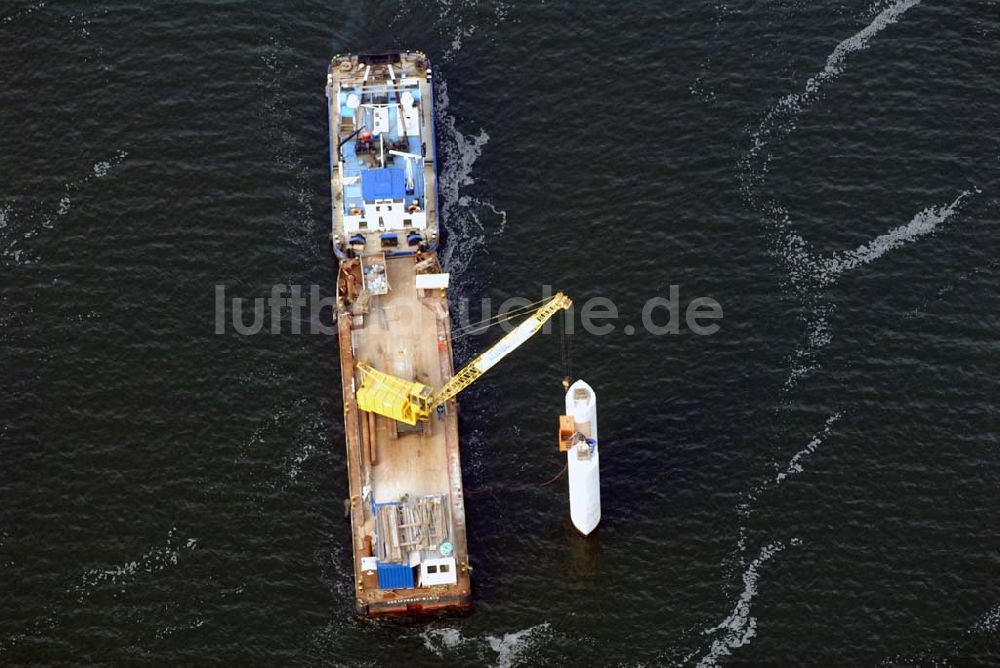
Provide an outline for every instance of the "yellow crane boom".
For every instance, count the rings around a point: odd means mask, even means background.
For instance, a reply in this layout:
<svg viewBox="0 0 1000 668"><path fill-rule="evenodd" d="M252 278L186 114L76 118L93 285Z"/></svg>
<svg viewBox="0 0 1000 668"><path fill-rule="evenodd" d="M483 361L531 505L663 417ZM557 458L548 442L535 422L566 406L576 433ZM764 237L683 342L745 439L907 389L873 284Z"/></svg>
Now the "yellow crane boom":
<svg viewBox="0 0 1000 668"><path fill-rule="evenodd" d="M424 384L397 377L374 369L367 362L359 361L358 368L362 376L362 385L357 392L358 407L414 426L418 420L427 419L433 410L455 396L474 382L506 356L519 347L541 329L555 314L572 306L572 299L560 292L492 346L469 363L453 376L436 392Z"/></svg>

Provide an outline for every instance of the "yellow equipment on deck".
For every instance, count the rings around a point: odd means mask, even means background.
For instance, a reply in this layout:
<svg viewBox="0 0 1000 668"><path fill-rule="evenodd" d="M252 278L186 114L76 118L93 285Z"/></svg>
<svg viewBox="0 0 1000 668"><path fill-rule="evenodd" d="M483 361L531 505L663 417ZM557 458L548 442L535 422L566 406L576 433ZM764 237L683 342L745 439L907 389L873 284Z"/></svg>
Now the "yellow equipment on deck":
<svg viewBox="0 0 1000 668"><path fill-rule="evenodd" d="M418 417L426 417L430 409L431 388L421 383L405 380L374 369L365 362L359 362L358 367L363 376L363 383L356 396L359 407L364 410L390 417L410 425L415 425Z"/></svg>
<svg viewBox="0 0 1000 668"><path fill-rule="evenodd" d="M427 419L433 410L455 396L474 382L503 358L530 338L546 324L555 314L572 306L572 300L561 292L555 295L524 321L459 371L436 393L422 383L403 379L377 370L361 360L357 365L362 377L362 384L355 395L360 409L388 417L410 425L415 425L417 421Z"/></svg>

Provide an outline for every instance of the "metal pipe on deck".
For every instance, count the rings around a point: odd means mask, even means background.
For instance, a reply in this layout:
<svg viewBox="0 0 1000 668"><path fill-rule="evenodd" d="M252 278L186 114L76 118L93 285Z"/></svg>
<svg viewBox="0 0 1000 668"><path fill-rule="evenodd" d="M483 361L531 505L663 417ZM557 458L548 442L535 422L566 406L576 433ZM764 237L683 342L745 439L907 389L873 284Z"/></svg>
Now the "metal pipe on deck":
<svg viewBox="0 0 1000 668"><path fill-rule="evenodd" d="M360 411L361 415L361 428L363 457L364 461L374 464L372 455L373 447L373 440L374 436L372 432L371 421L372 413L365 411Z"/></svg>
<svg viewBox="0 0 1000 668"><path fill-rule="evenodd" d="M368 460L371 466L376 466L378 463L378 459L376 435L376 414L370 411L367 415L367 419L370 443L368 450Z"/></svg>

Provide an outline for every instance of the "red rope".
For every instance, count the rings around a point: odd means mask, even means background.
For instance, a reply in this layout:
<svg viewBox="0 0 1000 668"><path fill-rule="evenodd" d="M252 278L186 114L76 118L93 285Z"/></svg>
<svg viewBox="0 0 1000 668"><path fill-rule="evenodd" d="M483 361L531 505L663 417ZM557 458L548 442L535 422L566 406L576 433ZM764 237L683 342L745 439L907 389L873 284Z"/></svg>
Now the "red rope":
<svg viewBox="0 0 1000 668"><path fill-rule="evenodd" d="M541 488L549 485L560 479L566 473L568 466L568 462L557 474L545 482L525 484L498 488L502 491L519 491L528 489ZM493 493L494 487L488 487L480 489L470 489L466 488L464 491L465 494L474 495L488 492Z"/></svg>

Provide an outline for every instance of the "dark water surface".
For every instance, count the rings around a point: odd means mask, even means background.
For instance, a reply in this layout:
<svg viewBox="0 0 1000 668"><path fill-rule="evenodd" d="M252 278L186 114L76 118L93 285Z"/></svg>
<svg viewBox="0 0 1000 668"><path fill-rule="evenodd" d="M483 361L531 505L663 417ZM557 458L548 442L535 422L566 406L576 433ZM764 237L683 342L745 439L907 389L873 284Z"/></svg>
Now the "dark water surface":
<svg viewBox="0 0 1000 668"><path fill-rule="evenodd" d="M993 2L569 3L162 3L154 5L5 1L0 17L0 663L494 664L988 664L1000 661L1000 447L998 341L1000 6ZM348 527L340 503L347 494L336 339L324 336L214 334L215 285L236 297L265 297L275 283L332 286L324 84L326 60L336 52L386 47L421 48L436 64L442 184L454 302L539 296L547 283L576 298L611 297L622 315L612 335L572 337L572 370L598 389L601 414L603 522L595 537L583 541L569 528L565 483L514 493L504 487L548 479L562 464L552 443L561 402L559 338L538 337L462 396L462 438L468 517L476 599L474 615L405 627L354 620ZM677 284L682 305L701 295L719 300L726 315L714 336L625 334L648 298L666 294ZM492 339L470 337L457 346L461 363Z"/></svg>

